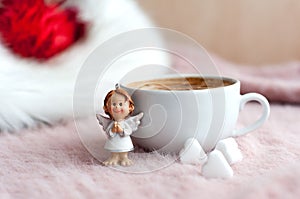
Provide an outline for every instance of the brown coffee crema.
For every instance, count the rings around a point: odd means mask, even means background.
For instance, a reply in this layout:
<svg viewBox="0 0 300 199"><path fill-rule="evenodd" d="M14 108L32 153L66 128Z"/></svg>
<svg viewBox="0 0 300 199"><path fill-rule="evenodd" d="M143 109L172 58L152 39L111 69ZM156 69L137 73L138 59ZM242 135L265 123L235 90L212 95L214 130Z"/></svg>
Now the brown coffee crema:
<svg viewBox="0 0 300 199"><path fill-rule="evenodd" d="M211 88L215 88L222 87L234 84L233 80L218 78L204 77L206 78L198 77L182 77L178 78L171 78L155 79L151 80L141 81L134 82L127 84L128 87L133 88L145 90L199 90Z"/></svg>

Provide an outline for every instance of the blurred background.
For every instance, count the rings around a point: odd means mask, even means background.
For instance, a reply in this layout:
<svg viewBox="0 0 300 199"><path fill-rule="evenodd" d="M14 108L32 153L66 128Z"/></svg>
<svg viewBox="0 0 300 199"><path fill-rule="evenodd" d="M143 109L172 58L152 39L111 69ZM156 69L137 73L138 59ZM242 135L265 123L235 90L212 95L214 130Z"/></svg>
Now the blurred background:
<svg viewBox="0 0 300 199"><path fill-rule="evenodd" d="M228 0L224 1L212 0L189 0L185 1L181 0L136 0L153 19L158 26L173 29L185 33L196 40L210 52L220 56L230 61L237 63L259 66L267 64L276 64L294 60L300 60L300 0Z"/></svg>

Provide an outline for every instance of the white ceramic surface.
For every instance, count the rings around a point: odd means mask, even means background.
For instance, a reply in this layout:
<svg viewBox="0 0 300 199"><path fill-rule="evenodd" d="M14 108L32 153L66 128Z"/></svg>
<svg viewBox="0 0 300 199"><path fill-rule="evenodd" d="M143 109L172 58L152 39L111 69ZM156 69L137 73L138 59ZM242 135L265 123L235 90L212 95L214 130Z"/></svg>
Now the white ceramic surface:
<svg viewBox="0 0 300 199"><path fill-rule="evenodd" d="M173 91L161 90L149 90L135 89L126 87L126 83L122 83L122 87L130 93L135 103L135 113L144 112L144 116L139 129L132 136L135 143L145 148L152 150L157 150L161 152L173 152L178 153L183 146L186 140L190 138L196 138L206 152L212 151L218 141L225 138L243 135L252 131L258 128L267 120L270 110L269 103L265 97L256 93L250 93L243 95L240 94L240 81L234 79L222 77L233 82L231 85L217 88L198 90ZM257 101L263 108L262 114L258 120L246 127L238 130L235 129L239 113L244 106L248 101Z"/></svg>

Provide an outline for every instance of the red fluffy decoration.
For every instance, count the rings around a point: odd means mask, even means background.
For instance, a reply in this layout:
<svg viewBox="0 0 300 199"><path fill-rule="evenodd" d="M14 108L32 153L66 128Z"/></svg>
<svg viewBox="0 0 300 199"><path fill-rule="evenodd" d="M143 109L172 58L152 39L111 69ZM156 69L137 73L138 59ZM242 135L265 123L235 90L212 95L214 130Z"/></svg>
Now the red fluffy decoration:
<svg viewBox="0 0 300 199"><path fill-rule="evenodd" d="M2 37L2 41L15 53L24 57L31 57L45 60L61 52L78 40L83 37L86 31L86 24L78 18L78 11L74 8L61 8L59 4L48 5L42 0L2 0L0 11L0 32Z"/></svg>

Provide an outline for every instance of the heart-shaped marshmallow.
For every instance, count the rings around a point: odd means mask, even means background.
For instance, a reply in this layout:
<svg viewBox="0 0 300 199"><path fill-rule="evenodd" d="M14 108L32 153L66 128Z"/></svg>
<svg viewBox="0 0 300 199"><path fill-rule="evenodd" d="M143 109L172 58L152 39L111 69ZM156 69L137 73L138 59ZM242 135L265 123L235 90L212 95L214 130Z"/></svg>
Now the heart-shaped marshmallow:
<svg viewBox="0 0 300 199"><path fill-rule="evenodd" d="M215 148L216 149L222 152L227 161L230 165L240 161L243 159L243 156L239 148L238 149L238 145L234 138L227 138L218 142Z"/></svg>
<svg viewBox="0 0 300 199"><path fill-rule="evenodd" d="M185 164L202 164L207 161L207 156L199 143L196 138L190 138L186 140L186 141L183 148L182 149L179 153L179 157L181 162Z"/></svg>
<svg viewBox="0 0 300 199"><path fill-rule="evenodd" d="M221 152L217 150L215 150L208 154L208 159L206 163L206 164L203 165L202 170L202 175L207 178L229 178L233 176L233 171L232 169Z"/></svg>

